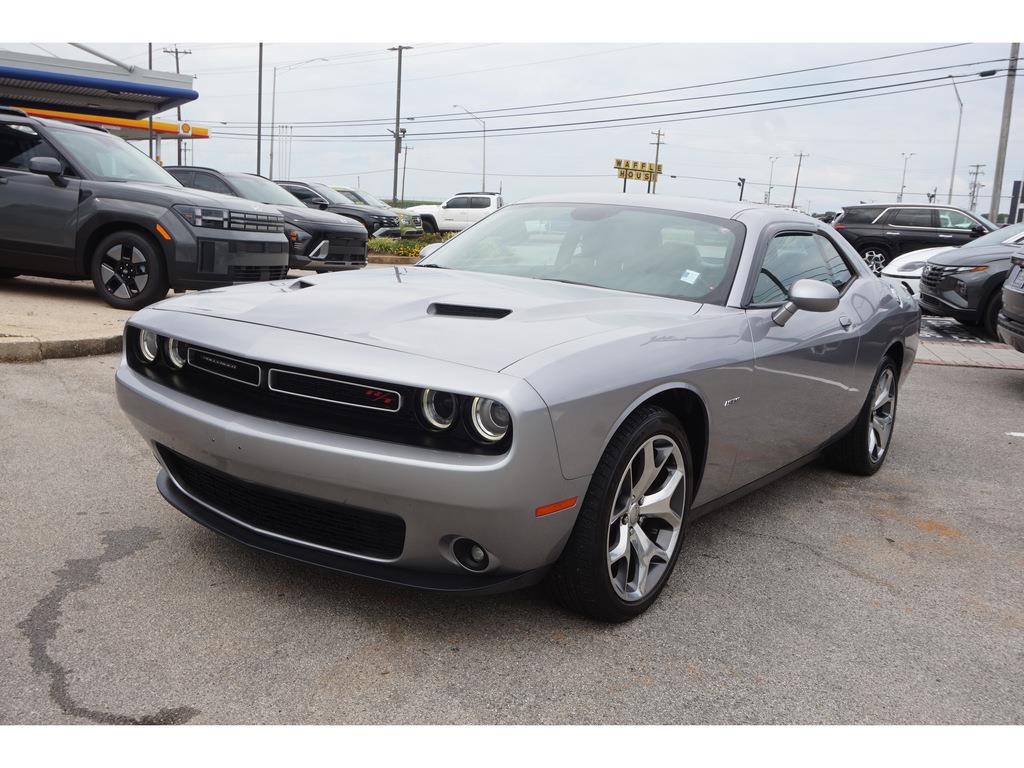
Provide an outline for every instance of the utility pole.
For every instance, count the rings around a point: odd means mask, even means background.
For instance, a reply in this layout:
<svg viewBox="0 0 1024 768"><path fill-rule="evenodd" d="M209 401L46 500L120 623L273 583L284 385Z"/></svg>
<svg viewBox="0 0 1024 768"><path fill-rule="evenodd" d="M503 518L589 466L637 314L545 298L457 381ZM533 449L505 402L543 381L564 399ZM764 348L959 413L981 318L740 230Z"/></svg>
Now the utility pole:
<svg viewBox="0 0 1024 768"><path fill-rule="evenodd" d="M907 168L909 159L917 153L910 152L912 153L901 153L903 160L903 168L900 191L897 198L897 203L902 203L906 184L905 184Z"/></svg>
<svg viewBox="0 0 1024 768"><path fill-rule="evenodd" d="M981 169L986 166L983 164L975 164L970 166L971 169L970 174L972 178L969 189L970 193L969 202L969 207L972 212L976 210L978 194L983 185L979 181L979 176L984 173Z"/></svg>
<svg viewBox="0 0 1024 768"><path fill-rule="evenodd" d="M192 51L179 49L175 43L172 49L165 48L163 52L174 56L175 60L175 69L176 73L180 74L180 56L185 55L190 55ZM177 164L182 165L182 138L177 138ZM176 112L178 122L180 123L182 118L180 105L178 106Z"/></svg>
<svg viewBox="0 0 1024 768"><path fill-rule="evenodd" d="M151 114L148 119L148 152L151 159L153 158L154 141L153 130L153 119ZM148 69L152 72L153 64L153 43L148 43Z"/></svg>
<svg viewBox="0 0 1024 768"><path fill-rule="evenodd" d="M402 70L402 63L403 51L411 48L411 46L398 45L387 50L392 51L397 51L397 73L395 127L393 133L395 142L394 147L394 160L392 204L397 201L398 189L398 174L399 156L401 152L401 145L403 132L400 128L401 96Z"/></svg>
<svg viewBox="0 0 1024 768"><path fill-rule="evenodd" d="M956 87L956 81L951 74L951 82L959 107L959 114L958 118L952 166L947 197L947 205L951 204L956 170L959 144L963 112L963 103Z"/></svg>
<svg viewBox="0 0 1024 768"><path fill-rule="evenodd" d="M770 156L770 169L768 187L766 194L765 201L766 204L770 204L771 200L772 184L774 168L775 162L782 156Z"/></svg>
<svg viewBox="0 0 1024 768"><path fill-rule="evenodd" d="M660 157L660 147L663 143L662 138L665 134L660 129L650 134L656 137L656 142L650 143L656 147L655 160L654 162L655 166L654 172L652 177L653 183L649 182L648 187L648 193L656 194L656 189L658 177L659 175L657 170Z"/></svg>
<svg viewBox="0 0 1024 768"><path fill-rule="evenodd" d="M808 154L802 152L793 156L798 157L798 167L796 173L790 208L795 208L795 204L802 161L804 157L809 157Z"/></svg>
<svg viewBox="0 0 1024 768"><path fill-rule="evenodd" d="M454 104L452 108L458 108L474 119L481 123L482 127L483 148L482 161L482 173L481 192L487 192L486 177L486 122L473 113L463 105Z"/></svg>
<svg viewBox="0 0 1024 768"><path fill-rule="evenodd" d="M1010 58L1005 89L1000 134L993 183L993 191L989 214L989 220L996 224L999 211L1001 193L1011 119L1014 88L1020 46L1020 42L1011 44Z"/></svg>
<svg viewBox="0 0 1024 768"><path fill-rule="evenodd" d="M256 164L256 176L261 175L261 155L262 133L262 95L263 73L263 43L259 43L258 48L258 93L257 116Z"/></svg>
<svg viewBox="0 0 1024 768"><path fill-rule="evenodd" d="M403 147L403 162L402 173L401 196L401 201L404 206L405 194L405 185L407 161L407 152L413 148L406 144Z"/></svg>
<svg viewBox="0 0 1024 768"><path fill-rule="evenodd" d="M740 189L739 196L739 201L743 202L743 197L746 180L746 177L738 177L738 185Z"/></svg>

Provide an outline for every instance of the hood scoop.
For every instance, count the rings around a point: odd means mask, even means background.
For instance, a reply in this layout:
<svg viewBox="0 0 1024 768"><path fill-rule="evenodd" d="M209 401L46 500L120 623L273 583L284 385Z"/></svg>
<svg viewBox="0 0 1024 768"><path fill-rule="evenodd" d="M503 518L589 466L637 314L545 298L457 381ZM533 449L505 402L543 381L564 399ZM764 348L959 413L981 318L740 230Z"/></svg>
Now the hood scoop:
<svg viewBox="0 0 1024 768"><path fill-rule="evenodd" d="M512 310L504 308L486 307L435 302L430 304L427 309L427 314L442 316L487 319L501 319L511 314Z"/></svg>

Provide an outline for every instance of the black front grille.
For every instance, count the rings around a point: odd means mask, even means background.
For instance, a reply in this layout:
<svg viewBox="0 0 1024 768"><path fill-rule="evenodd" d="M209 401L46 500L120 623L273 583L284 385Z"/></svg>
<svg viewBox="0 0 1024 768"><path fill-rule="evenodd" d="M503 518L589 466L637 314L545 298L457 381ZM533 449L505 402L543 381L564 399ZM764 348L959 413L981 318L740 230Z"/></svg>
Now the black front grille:
<svg viewBox="0 0 1024 768"><path fill-rule="evenodd" d="M921 284L933 289L937 288L944 278L956 272L958 267L952 266L926 265L922 273L921 280Z"/></svg>
<svg viewBox="0 0 1024 768"><path fill-rule="evenodd" d="M288 273L288 266L273 266L231 265L229 274L232 281L237 282L253 282L262 281L281 280L286 278Z"/></svg>
<svg viewBox="0 0 1024 768"><path fill-rule="evenodd" d="M221 472L185 457L163 446L157 447L173 479L191 496L221 513L263 532L343 552L382 559L396 559L404 548L405 524L400 517L328 502L251 483Z"/></svg>
<svg viewBox="0 0 1024 768"><path fill-rule="evenodd" d="M329 237L328 261L360 262L365 263L367 255L367 240L363 237Z"/></svg>

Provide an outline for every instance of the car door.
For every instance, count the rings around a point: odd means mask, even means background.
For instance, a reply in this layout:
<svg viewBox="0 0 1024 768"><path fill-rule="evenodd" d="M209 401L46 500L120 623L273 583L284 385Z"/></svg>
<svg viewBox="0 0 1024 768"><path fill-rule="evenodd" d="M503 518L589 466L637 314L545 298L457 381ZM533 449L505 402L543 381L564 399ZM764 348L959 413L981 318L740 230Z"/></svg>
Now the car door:
<svg viewBox="0 0 1024 768"><path fill-rule="evenodd" d="M936 210L938 230L937 239L940 245L961 246L982 234L986 234L987 230L979 221L960 211L953 209L940 208Z"/></svg>
<svg viewBox="0 0 1024 768"><path fill-rule="evenodd" d="M928 208L901 207L891 209L884 223L882 234L890 245L892 257L916 250L938 246L944 244L938 237L937 223L934 209Z"/></svg>
<svg viewBox="0 0 1024 768"><path fill-rule="evenodd" d="M474 196L469 198L469 207L467 210L467 226L471 224L475 223L493 212L493 198L485 196Z"/></svg>
<svg viewBox="0 0 1024 768"><path fill-rule="evenodd" d="M467 215L469 211L469 197L453 197L444 202L439 209L439 228L443 230L459 230L464 229L467 225Z"/></svg>
<svg viewBox="0 0 1024 768"><path fill-rule="evenodd" d="M749 439L739 446L734 472L734 485L740 486L764 476L811 453L854 420L864 395L857 391L856 364L859 346L858 326L850 291L857 275L839 249L827 236L813 230L777 226L766 231L748 284L745 308L755 355L753 385L754 404L747 403L744 409L753 414L749 427ZM834 285L842 294L837 309L827 312L796 311L783 327L772 320L773 313L788 300L789 289L800 279L820 280Z"/></svg>
<svg viewBox="0 0 1024 768"><path fill-rule="evenodd" d="M81 182L74 169L34 127L26 124L4 123L0 125L0 266L16 270L63 275L73 275L79 193ZM63 164L66 174L61 183L55 183L50 177L29 172L29 161L36 157L56 158Z"/></svg>

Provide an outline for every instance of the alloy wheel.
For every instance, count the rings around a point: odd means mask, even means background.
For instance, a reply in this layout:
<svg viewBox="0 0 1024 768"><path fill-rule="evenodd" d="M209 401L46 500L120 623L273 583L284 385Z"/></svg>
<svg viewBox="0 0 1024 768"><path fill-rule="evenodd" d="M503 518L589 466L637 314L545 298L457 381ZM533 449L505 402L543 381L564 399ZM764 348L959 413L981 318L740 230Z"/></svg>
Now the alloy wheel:
<svg viewBox="0 0 1024 768"><path fill-rule="evenodd" d="M612 585L619 597L630 602L641 600L655 589L668 572L668 567L680 539L686 493L685 465L679 445L670 435L660 434L646 440L636 451L624 470L613 499L609 525L607 563Z"/></svg>
<svg viewBox="0 0 1024 768"><path fill-rule="evenodd" d="M873 463L879 463L886 452L893 427L895 411L895 376L891 368L886 368L882 373L876 386L874 400L871 407L871 419L868 432L868 449L870 458Z"/></svg>
<svg viewBox="0 0 1024 768"><path fill-rule="evenodd" d="M114 244L101 258L100 273L104 288L111 295L120 299L129 299L138 295L144 290L149 279L150 270L147 257L140 249L129 242Z"/></svg>
<svg viewBox="0 0 1024 768"><path fill-rule="evenodd" d="M880 276L886 264L884 253L874 249L868 249L861 255L873 273Z"/></svg>

